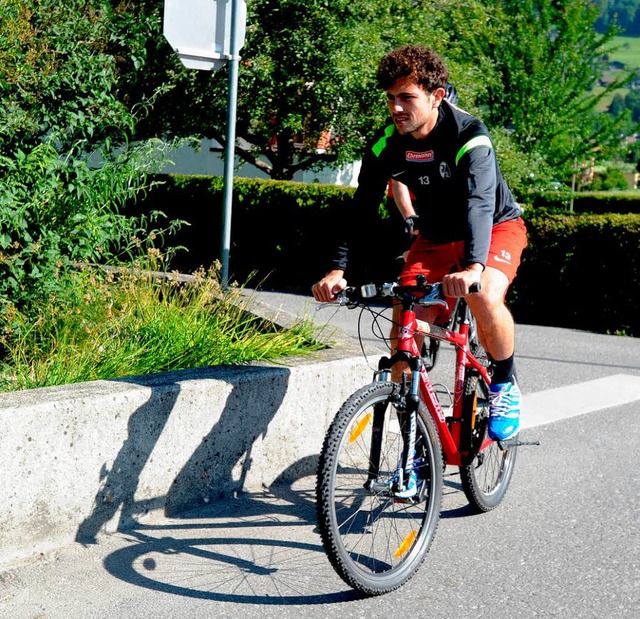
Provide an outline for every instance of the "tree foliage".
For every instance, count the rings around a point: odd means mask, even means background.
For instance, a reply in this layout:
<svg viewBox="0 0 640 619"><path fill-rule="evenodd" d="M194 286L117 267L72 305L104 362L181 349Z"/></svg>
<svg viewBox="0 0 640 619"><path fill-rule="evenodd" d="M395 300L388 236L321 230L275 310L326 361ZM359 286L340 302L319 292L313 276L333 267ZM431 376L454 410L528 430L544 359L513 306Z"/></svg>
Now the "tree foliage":
<svg viewBox="0 0 640 619"><path fill-rule="evenodd" d="M598 19L596 22L596 28L601 32L605 32L613 25L618 25L623 33L630 35L640 35L640 0L596 0L595 3L598 7L600 12Z"/></svg>
<svg viewBox="0 0 640 619"><path fill-rule="evenodd" d="M118 77L138 70L143 65L146 39L150 34L144 23L139 20L134 5L121 1L111 3L105 0L69 0L63 3L52 0L0 0L0 93L4 102L0 109L0 153L6 153L17 148L31 148L45 139L62 151L81 140L90 148L110 137L120 139L131 133L135 124L133 111L118 91Z"/></svg>
<svg viewBox="0 0 640 619"><path fill-rule="evenodd" d="M35 300L62 293L73 262L111 259L131 245L133 235L141 235L138 222L123 215L118 209L145 187L150 162L165 150L157 143L127 145L136 123L135 111L142 106L131 106L119 89L120 77L138 69L143 64L147 34L145 23L137 18L134 4L104 0L0 0L0 91L3 103L0 113L0 314L9 315L15 308L26 312Z"/></svg>
<svg viewBox="0 0 640 619"><path fill-rule="evenodd" d="M276 179L291 179L297 170L358 159L363 142L384 120L387 111L373 78L381 55L405 42L431 45L445 57L461 97L461 106L482 116L513 161L507 163L514 184L525 183L532 175L569 178L577 161L608 155L618 145L619 119L598 113L597 102L620 83L595 96L593 88L600 74L599 60L604 47L616 33L612 28L600 34L594 29L598 8L581 0L471 0L462 4L451 0L332 0L249 0L247 34L240 67L236 154ZM159 33L147 42L149 61L144 71L128 76L126 90L131 100L152 95L162 83L167 89L152 115L138 125L140 135L193 134L214 138L224 145L226 130L227 70L212 74L184 69L160 35L162 0L147 0L141 4Z"/></svg>
<svg viewBox="0 0 640 619"><path fill-rule="evenodd" d="M483 0L464 3L446 2L441 27L450 26L449 53L458 58L465 57L483 69L485 88L479 91L476 101L482 116L489 126L506 128L522 153L535 153L544 158L558 178L570 177L576 161L589 160L594 154L607 155L620 146L616 121L596 110L598 102L621 83L615 83L596 96L593 89L600 75L600 58L604 48L616 33L611 29L600 35L594 27L598 9L582 0ZM472 36L468 30L470 22L475 32Z"/></svg>
<svg viewBox="0 0 640 619"><path fill-rule="evenodd" d="M238 155L276 179L291 179L296 171L319 165L353 160L358 157L363 141L383 120L386 112L379 90L375 86L375 70L380 57L391 48L409 42L433 42L435 38L429 24L428 3L417 3L411 0L371 0L367 2L347 0L253 0L248 3L246 42L241 54L237 116ZM227 71L223 69L213 75L182 69L166 42L154 45L151 73L140 77L131 88L140 92L155 88L158 81L172 84L172 91L161 98L154 114L141 128L147 136L169 131L183 135L194 133L214 138L224 144L226 132ZM151 0L146 7L158 14L159 0Z"/></svg>

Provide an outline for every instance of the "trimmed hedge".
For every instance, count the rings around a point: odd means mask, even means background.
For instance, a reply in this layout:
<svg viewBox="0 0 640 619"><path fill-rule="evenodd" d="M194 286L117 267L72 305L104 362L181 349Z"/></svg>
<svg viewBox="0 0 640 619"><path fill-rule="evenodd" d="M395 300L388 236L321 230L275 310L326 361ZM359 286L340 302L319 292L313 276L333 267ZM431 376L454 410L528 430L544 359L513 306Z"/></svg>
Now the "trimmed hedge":
<svg viewBox="0 0 640 619"><path fill-rule="evenodd" d="M234 184L231 242L230 275L236 281L254 286L262 281L263 287L309 293L311 286L325 273L341 213L351 198L355 189L328 185L236 178ZM162 184L156 187L134 209L146 212L156 209L162 211L172 219L182 219L190 223L170 243L187 247L189 252L178 254L171 266L183 272L191 272L201 266L207 267L220 256L223 194L223 180L217 177L183 176L159 177ZM362 245L353 249L354 260L350 264L350 276L354 281L382 277L395 278L394 259L402 250L402 222L394 207L391 217L382 216L373 221L363 222Z"/></svg>
<svg viewBox="0 0 640 619"><path fill-rule="evenodd" d="M565 327L640 336L640 214L579 215L568 213L552 213L539 209L527 209L526 214L530 243L508 299L517 322ZM341 213L354 190L350 188L312 184L236 178L234 188L230 274L239 282L254 286L261 282L263 287L308 293L311 286L326 270L329 253ZM188 220L192 226L183 228L175 242L189 247L189 252L178 256L172 267L185 272L209 265L220 255L223 182L221 178L168 176L136 207L145 211L159 208L170 217ZM402 222L392 204L376 220L361 222L360 246L354 248L347 278L353 282L392 279L397 275L396 257L402 249Z"/></svg>
<svg viewBox="0 0 640 619"><path fill-rule="evenodd" d="M574 198L574 212L581 213L603 214L608 213L640 213L640 191L636 190L631 191L587 192L577 192ZM551 191L527 196L527 200L535 207L550 207L568 210L571 198L571 193L567 191Z"/></svg>
<svg viewBox="0 0 640 619"><path fill-rule="evenodd" d="M526 216L529 235L529 245L510 295L510 305L517 321L521 322L581 329L604 333L623 333L640 337L640 214L625 215L615 214L599 215L539 214L534 211Z"/></svg>

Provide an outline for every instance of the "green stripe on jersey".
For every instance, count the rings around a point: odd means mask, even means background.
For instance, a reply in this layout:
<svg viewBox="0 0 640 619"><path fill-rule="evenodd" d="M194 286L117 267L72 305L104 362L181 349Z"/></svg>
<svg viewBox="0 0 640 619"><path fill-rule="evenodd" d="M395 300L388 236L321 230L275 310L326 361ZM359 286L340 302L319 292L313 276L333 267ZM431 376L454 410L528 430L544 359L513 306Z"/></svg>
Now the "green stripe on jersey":
<svg viewBox="0 0 640 619"><path fill-rule="evenodd" d="M385 128L383 136L372 146L372 151L378 158L386 146L388 140L395 131L395 125L390 125Z"/></svg>
<svg viewBox="0 0 640 619"><path fill-rule="evenodd" d="M467 152L476 147L481 146L487 146L492 149L492 144L488 136L481 135L473 138L466 143L459 151L456 156L455 163L457 165L459 161Z"/></svg>

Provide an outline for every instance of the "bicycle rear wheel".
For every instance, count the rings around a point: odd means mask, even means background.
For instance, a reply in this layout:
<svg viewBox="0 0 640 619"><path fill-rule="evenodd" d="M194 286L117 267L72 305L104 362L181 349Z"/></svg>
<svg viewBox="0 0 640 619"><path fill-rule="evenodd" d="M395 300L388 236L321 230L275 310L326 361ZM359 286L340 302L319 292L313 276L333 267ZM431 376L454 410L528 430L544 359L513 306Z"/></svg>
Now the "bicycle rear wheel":
<svg viewBox="0 0 640 619"><path fill-rule="evenodd" d="M461 485L470 504L475 512L487 512L499 505L507 490L513 474L517 452L517 444L504 449L495 441L489 442L488 435L489 403L489 387L476 370L469 368L465 371L464 390L464 406L463 417L466 421L470 435L469 441L473 457L471 461L460 467ZM486 353L478 341L475 325L475 319L471 318L470 337L469 341L471 350L476 358L488 365L488 359Z"/></svg>
<svg viewBox="0 0 640 619"><path fill-rule="evenodd" d="M418 412L415 452L415 470L418 476L418 495L412 499L397 499L391 492L391 483L402 453L403 445L401 428L404 411L396 409L398 385L387 382L377 382L364 387L351 396L340 409L327 434L321 455L317 483L317 507L318 523L324 548L335 570L347 584L367 595L378 595L397 589L412 577L423 561L436 532L442 500L442 459L440 443L432 420L422 403ZM374 434L380 438L378 478L370 482L371 445ZM382 420L380 434L373 431L374 417Z"/></svg>

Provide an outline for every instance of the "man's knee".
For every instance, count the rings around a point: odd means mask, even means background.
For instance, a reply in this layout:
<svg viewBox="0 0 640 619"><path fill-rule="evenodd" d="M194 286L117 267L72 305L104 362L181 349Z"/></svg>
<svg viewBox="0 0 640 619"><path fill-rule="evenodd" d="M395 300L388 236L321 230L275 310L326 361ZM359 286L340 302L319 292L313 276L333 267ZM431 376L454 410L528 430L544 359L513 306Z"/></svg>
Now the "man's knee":
<svg viewBox="0 0 640 619"><path fill-rule="evenodd" d="M472 311L477 314L487 312L491 313L499 310L504 306L506 294L509 287L509 281L505 274L488 266L483 273L481 283L481 289L480 293L471 294L467 298L468 303Z"/></svg>

